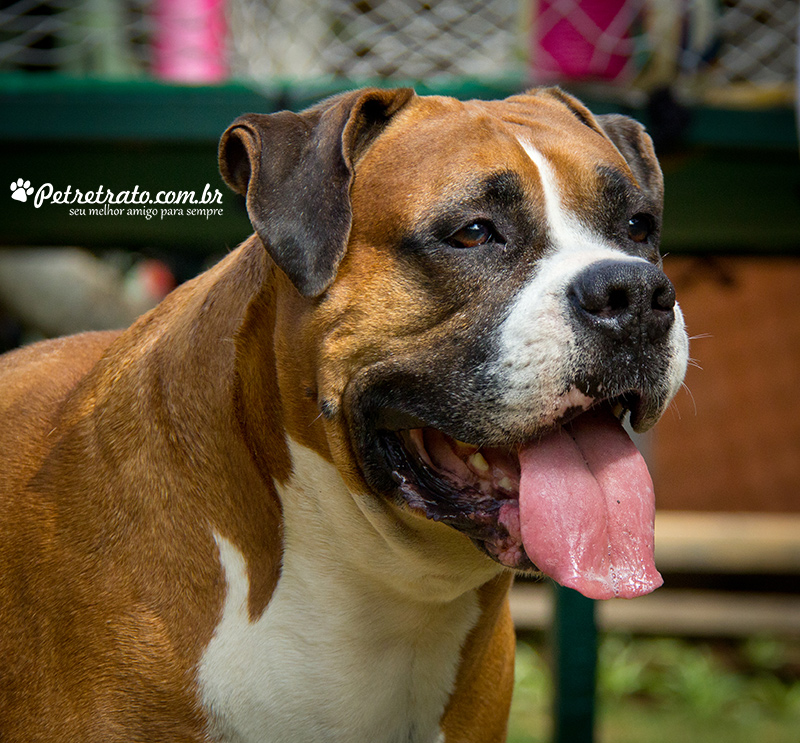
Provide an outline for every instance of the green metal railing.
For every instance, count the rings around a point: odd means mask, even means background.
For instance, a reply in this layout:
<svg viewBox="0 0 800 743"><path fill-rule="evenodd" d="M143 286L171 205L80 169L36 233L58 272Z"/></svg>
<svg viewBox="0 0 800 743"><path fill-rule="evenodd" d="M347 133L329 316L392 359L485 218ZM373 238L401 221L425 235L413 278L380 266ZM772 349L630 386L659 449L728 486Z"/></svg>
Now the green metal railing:
<svg viewBox="0 0 800 743"><path fill-rule="evenodd" d="M244 239L250 228L239 201L222 183L216 167L216 141L233 118L248 111L268 112L284 108L299 110L326 95L354 86L339 82L264 85L259 89L239 84L189 87L139 80L113 82L51 75L0 74L0 158L4 172L37 183L49 182L122 189L139 182L152 188L193 189L208 183L224 193L224 216L211 220L74 219L65 209L43 210L37 219L24 220L7 210L19 204L0 198L0 241L6 244L52 244L157 246L179 251L213 252ZM669 253L751 253L796 253L800 239L800 170L794 114L788 107L752 111L694 108L679 151L662 158L667 186L662 249ZM451 94L461 97L503 97L526 87L519 78L487 81L451 81L415 86L422 92ZM619 110L646 121L648 112L603 101L587 101L596 113Z"/></svg>
<svg viewBox="0 0 800 743"><path fill-rule="evenodd" d="M597 645L598 641L595 617L595 602L570 589L554 585L555 603L554 623L552 630L554 685L553 716L553 743L590 743L594 740L595 718L595 695L597 668Z"/></svg>

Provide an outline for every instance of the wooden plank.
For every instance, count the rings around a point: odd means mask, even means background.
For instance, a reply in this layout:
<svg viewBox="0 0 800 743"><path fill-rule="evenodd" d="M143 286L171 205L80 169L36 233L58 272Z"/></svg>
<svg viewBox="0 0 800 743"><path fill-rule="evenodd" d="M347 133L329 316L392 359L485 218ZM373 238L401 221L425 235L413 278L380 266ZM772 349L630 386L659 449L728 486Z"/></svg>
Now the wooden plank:
<svg viewBox="0 0 800 743"><path fill-rule="evenodd" d="M716 572L738 574L800 574L800 514L717 513L660 511L656 517L656 563L660 570L667 572Z"/></svg>
<svg viewBox="0 0 800 743"><path fill-rule="evenodd" d="M54 74L0 73L0 139L5 141L96 142L202 142L215 144L222 132L233 119L244 112L269 112L282 107L283 92L277 85L265 84L257 88L235 83L220 85L181 85L147 79L125 80L110 80Z"/></svg>
<svg viewBox="0 0 800 743"><path fill-rule="evenodd" d="M687 149L679 156L661 158L665 181L665 201L661 248L664 253L713 253L721 255L756 253L769 254L796 254L800 238L800 210L797 205L796 191L800 175L800 162L796 153L766 148L762 150L736 150L697 147L687 142Z"/></svg>
<svg viewBox="0 0 800 743"><path fill-rule="evenodd" d="M800 574L800 514L715 513L693 512L658 512L656 519L656 565L666 573ZM598 601L597 620L599 629L660 634L680 634L694 636L742 636L758 632L800 636L800 596L665 588L633 601ZM554 620L552 588L549 584L518 581L512 593L512 613L519 629L546 630Z"/></svg>
<svg viewBox="0 0 800 743"><path fill-rule="evenodd" d="M600 631L621 631L648 634L664 634L700 637L741 637L759 633L793 636L800 636L800 597L795 596L661 588L651 594L630 601L616 600L597 602L597 623ZM553 619L553 591L550 585L518 582L511 593L511 610L517 629L544 631L550 627Z"/></svg>

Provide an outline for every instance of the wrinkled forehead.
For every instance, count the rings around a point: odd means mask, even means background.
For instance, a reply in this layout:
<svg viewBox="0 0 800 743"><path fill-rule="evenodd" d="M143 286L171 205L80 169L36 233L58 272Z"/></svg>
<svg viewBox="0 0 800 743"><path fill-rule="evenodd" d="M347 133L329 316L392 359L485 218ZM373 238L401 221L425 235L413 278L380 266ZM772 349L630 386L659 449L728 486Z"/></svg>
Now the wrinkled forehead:
<svg viewBox="0 0 800 743"><path fill-rule="evenodd" d="M371 147L357 165L353 197L388 204L399 216L417 213L426 204L446 203L450 199L467 198L495 188L501 181L508 190L514 188L534 206L543 207L547 193L556 190L562 206L578 210L582 204L593 201L610 188L635 189L636 183L624 159L592 119L581 116L558 100L529 97L488 102L476 101L465 102L439 97L419 98L404 110Z"/></svg>

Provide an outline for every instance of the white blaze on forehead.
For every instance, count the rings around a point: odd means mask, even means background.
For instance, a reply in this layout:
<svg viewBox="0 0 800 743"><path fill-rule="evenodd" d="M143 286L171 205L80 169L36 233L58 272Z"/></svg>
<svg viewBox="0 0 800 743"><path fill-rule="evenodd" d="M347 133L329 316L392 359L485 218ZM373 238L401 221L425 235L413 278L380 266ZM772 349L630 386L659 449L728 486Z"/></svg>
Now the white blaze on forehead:
<svg viewBox="0 0 800 743"><path fill-rule="evenodd" d="M634 260L644 260L640 258L634 258L613 248L607 240L584 225L577 216L566 209L555 170L549 160L527 140L520 138L519 143L533 162L539 172L539 178L542 188L549 241L554 251L562 251L612 250L614 258Z"/></svg>
<svg viewBox="0 0 800 743"><path fill-rule="evenodd" d="M609 240L583 223L578 216L570 211L565 205L557 174L552 164L545 155L534 147L526 139L517 140L535 165L539 174L544 200L549 251L540 263L535 279L542 273L542 266L549 263L568 264L558 266L558 272L572 275L582 268L596 261L606 259L641 262L647 262L644 258L633 256L621 251Z"/></svg>
<svg viewBox="0 0 800 743"><path fill-rule="evenodd" d="M576 215L569 213L564 207L556 174L551 164L545 156L525 139L519 139L522 148L535 164L540 178L545 206L548 234L551 244L555 250L567 250L584 249L590 245L608 247L580 223Z"/></svg>

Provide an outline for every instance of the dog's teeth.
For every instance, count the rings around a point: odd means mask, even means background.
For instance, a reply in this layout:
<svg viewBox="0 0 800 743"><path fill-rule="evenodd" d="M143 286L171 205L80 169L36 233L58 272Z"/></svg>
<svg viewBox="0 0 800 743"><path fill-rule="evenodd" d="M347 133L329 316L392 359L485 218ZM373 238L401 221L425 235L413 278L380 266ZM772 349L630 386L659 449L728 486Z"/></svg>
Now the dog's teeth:
<svg viewBox="0 0 800 743"><path fill-rule="evenodd" d="M476 452L470 456L467 463L475 470L481 473L486 473L489 469L489 464L480 452Z"/></svg>
<svg viewBox="0 0 800 743"><path fill-rule="evenodd" d="M514 484L512 480L508 476L504 476L497 484L499 488L505 490L509 492L513 492L514 488Z"/></svg>
<svg viewBox="0 0 800 743"><path fill-rule="evenodd" d="M618 420L622 420L626 411L625 407L621 403L617 403L614 407L612 411L614 415Z"/></svg>
<svg viewBox="0 0 800 743"><path fill-rule="evenodd" d="M473 445L466 443L456 439L453 439L454 444L456 453L460 456L463 457L471 453L475 452L477 447Z"/></svg>

